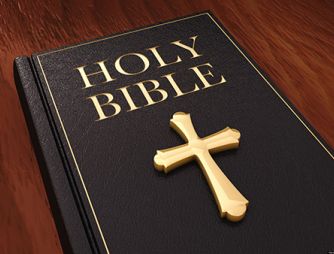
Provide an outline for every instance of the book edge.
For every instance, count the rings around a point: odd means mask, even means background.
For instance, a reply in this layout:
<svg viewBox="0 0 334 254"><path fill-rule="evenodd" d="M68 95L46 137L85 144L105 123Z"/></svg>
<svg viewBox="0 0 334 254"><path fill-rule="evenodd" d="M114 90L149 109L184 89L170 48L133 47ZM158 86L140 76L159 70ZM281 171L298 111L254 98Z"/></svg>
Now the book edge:
<svg viewBox="0 0 334 254"><path fill-rule="evenodd" d="M180 21L189 19L204 15L209 15L212 13L208 10L207 10L195 13L189 15L176 17L171 19L167 19L163 21L159 22L154 22L154 23L142 26L132 29L128 29L124 31L110 34L110 35L99 37L93 39L85 40L82 42L70 44L69 45L39 52L33 53L32 56L37 58L42 56L77 47L84 46L95 43L114 38L120 36L126 35L131 33L138 32L152 28L157 27L168 24L175 23Z"/></svg>
<svg viewBox="0 0 334 254"><path fill-rule="evenodd" d="M29 57L17 57L14 62L14 74L17 91L20 99L20 103L24 114L27 126L29 130L30 139L34 149L48 198L62 248L65 253L86 253L93 248L89 242L88 237L80 216L77 205L74 199L73 193L70 188L67 177L65 173L65 169L55 141L51 129L37 86L36 78L32 69Z"/></svg>
<svg viewBox="0 0 334 254"><path fill-rule="evenodd" d="M256 71L262 78L266 83L272 90L280 99L290 111L306 129L334 161L334 148L331 147L317 131L305 118L294 105L282 92L278 87L269 77L264 71L254 60L247 52L227 30L219 19L213 14L211 10L203 10L203 11L196 13L167 20L153 24L148 25L118 33L113 34L99 38L86 41L59 48L53 50L49 50L38 53L33 54L33 58L39 59L39 57L54 53L61 51L66 50L77 47L88 45L117 37L144 30L157 27L164 25L173 23L193 18L200 16L207 15L228 39L241 54Z"/></svg>
<svg viewBox="0 0 334 254"><path fill-rule="evenodd" d="M209 11L207 13L210 18L240 53L245 60L251 65L258 74L265 82L272 91L281 101L284 105L297 119L311 135L329 156L334 160L334 150L322 137L297 108L283 92L279 88L276 83L272 81L270 77L256 62L248 53L242 46L240 46L236 39L231 35L218 18Z"/></svg>
<svg viewBox="0 0 334 254"><path fill-rule="evenodd" d="M258 73L264 80L273 91L276 94L295 116L304 126L321 146L322 146L329 155L334 159L332 149L323 139L318 133L312 126L302 115L290 101L291 100L287 99L274 83L268 77L268 76L250 56L246 52L244 48L240 47L236 41L216 17L212 15L210 11L207 11L197 15L186 16L189 18L191 18L202 15L208 15L213 21L217 26L225 35L238 50L249 63ZM46 55L50 53L54 53L74 47L79 46L84 46L88 44L115 37L116 36L125 35L132 32L138 32L144 29L159 26L157 25L153 25L124 32L108 37L104 37L101 39L89 41L85 43L81 43L71 46L67 46L61 49L48 51L44 53L39 53L32 55L37 58L39 56ZM160 24L165 24L179 21L184 19L178 18L168 22L157 23Z"/></svg>

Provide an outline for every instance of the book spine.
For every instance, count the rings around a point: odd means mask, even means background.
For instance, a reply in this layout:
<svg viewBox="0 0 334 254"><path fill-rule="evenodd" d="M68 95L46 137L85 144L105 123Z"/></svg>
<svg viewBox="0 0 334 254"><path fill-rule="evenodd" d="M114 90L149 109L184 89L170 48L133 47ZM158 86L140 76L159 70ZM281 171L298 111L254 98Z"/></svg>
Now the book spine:
<svg viewBox="0 0 334 254"><path fill-rule="evenodd" d="M77 202L73 194L59 150L46 112L38 86L38 78L35 74L32 63L28 57L19 57L15 59L14 68L15 81L21 104L29 131L31 139L41 171L42 176L59 236L64 253L98 253L97 249L93 247L91 242L87 235L87 230L84 225L77 206Z"/></svg>

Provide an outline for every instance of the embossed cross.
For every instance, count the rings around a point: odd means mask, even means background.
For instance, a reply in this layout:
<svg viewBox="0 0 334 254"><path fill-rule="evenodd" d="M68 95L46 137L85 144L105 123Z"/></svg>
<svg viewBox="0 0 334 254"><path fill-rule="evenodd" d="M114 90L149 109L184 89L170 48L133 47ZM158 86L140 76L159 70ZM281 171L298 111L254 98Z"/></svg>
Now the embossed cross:
<svg viewBox="0 0 334 254"><path fill-rule="evenodd" d="M156 169L167 173L179 166L196 159L202 170L208 182L217 204L221 218L225 217L231 221L240 221L244 216L247 209L248 201L236 188L223 173L213 159L210 153L214 153L239 147L240 131L228 127L218 132L203 138L198 137L192 123L190 115L182 112L176 112L170 122L171 127L188 143L163 150L158 150L154 158L154 164Z"/></svg>

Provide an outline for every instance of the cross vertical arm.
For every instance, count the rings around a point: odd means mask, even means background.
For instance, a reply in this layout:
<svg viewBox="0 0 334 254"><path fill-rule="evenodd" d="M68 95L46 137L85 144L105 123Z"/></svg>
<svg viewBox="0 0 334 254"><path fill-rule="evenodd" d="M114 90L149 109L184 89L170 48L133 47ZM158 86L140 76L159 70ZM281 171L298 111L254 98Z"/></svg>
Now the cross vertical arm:
<svg viewBox="0 0 334 254"><path fill-rule="evenodd" d="M242 219L245 215L247 209L248 201L237 189L232 183L225 175L215 162L212 157L208 151L204 151L202 152L198 152L196 156L198 162L204 174L212 192L216 201L220 214L222 218L226 216L230 221L238 221Z"/></svg>

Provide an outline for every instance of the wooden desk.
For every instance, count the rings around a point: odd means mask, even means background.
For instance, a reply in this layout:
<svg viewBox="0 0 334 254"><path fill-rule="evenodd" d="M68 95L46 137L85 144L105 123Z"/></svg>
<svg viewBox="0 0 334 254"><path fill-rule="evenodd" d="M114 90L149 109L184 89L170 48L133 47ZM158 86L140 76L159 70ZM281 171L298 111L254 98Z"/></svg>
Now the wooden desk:
<svg viewBox="0 0 334 254"><path fill-rule="evenodd" d="M286 0L264 1L259 0L225 1L208 0L182 1L178 0L170 1L109 1L77 0L71 1L41 0L16 2L12 1L1 1L0 6L0 219L0 253L16 253L62 253L61 248L36 159L33 151L15 87L13 75L13 58L19 55L28 55L34 52L80 42L84 40L123 31L206 10L210 10L218 17L237 40L249 53L330 145L334 146L334 1L292 1Z"/></svg>

